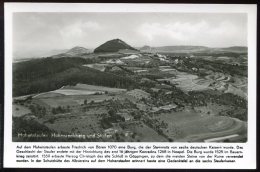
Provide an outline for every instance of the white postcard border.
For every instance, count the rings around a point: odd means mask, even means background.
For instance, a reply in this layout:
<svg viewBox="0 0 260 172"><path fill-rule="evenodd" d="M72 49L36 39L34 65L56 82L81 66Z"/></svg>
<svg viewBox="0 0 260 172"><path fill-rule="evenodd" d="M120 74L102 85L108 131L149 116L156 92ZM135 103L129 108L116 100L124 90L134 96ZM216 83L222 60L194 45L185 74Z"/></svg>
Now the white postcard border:
<svg viewBox="0 0 260 172"><path fill-rule="evenodd" d="M5 13L5 86L4 97L5 101L4 116L4 167L54 168L164 168L194 168L198 169L202 168L235 169L252 169L256 168L256 5L236 4L238 5L230 4L223 5L217 4L212 5L206 4L156 4L88 4L74 3L70 4L54 3L4 3ZM96 145L96 143L65 143L61 142L41 143L21 143L12 142L12 81L12 14L15 12L175 12L190 13L194 12L207 13L247 13L248 17L248 143L238 143L237 145L243 146L245 151L244 158L236 163L230 164L214 163L209 166L204 164L183 164L179 163L169 164L152 164L142 163L136 164L126 163L128 164L105 163L98 166L98 167L91 163L73 164L69 163L65 164L53 163L49 163L48 166L44 163L34 164L17 164L15 160L16 145L70 145L74 144L81 145ZM101 145L107 145L111 144L118 145L177 145L194 145L192 146L207 145L208 143L114 143L98 143ZM213 143L210 145L229 145L233 143Z"/></svg>

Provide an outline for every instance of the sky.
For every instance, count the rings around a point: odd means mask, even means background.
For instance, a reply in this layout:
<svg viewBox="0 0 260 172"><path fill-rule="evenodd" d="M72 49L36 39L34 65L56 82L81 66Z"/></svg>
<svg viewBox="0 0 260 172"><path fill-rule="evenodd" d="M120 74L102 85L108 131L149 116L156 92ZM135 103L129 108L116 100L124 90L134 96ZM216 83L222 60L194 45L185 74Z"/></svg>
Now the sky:
<svg viewBox="0 0 260 172"><path fill-rule="evenodd" d="M42 52L47 51L61 49L69 49L75 46L82 46L86 48L93 49L105 42L109 40L118 38L124 41L134 47L141 47L145 45L154 46L195 45L201 46L216 47L241 46L247 46L247 15L242 13L152 13L45 13L37 13L14 13L13 18L13 49L16 54L27 54L34 51Z"/></svg>

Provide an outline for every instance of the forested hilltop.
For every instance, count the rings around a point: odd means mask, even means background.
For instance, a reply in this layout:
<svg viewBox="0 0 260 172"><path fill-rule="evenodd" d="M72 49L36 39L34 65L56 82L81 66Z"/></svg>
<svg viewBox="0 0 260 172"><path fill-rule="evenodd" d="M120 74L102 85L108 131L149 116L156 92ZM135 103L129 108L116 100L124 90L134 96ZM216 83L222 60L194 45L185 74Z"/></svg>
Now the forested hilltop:
<svg viewBox="0 0 260 172"><path fill-rule="evenodd" d="M127 88L135 86L135 82L129 78L120 76L110 73L106 73L93 69L83 66L83 65L91 62L91 59L75 58L76 57L71 58L67 57L61 58L47 58L37 59L19 63L13 63L13 96L19 96L49 91L57 89L65 85L74 85L78 83L90 84L95 85L106 86L120 88Z"/></svg>

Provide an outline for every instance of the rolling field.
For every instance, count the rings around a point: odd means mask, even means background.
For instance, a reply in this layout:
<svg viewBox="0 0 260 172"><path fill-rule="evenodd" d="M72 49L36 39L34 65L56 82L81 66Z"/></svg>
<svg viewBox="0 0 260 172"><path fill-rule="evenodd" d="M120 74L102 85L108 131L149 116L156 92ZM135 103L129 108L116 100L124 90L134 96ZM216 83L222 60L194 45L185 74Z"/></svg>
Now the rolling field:
<svg viewBox="0 0 260 172"><path fill-rule="evenodd" d="M247 129L247 125L246 123L234 118L231 118L233 121L232 125L231 125L225 130L214 132L209 133L197 134L191 135L180 141L198 142L199 142L208 140L216 138L229 136L232 135L239 135L237 136L242 137L246 135Z"/></svg>
<svg viewBox="0 0 260 172"><path fill-rule="evenodd" d="M208 103L207 106L198 106L194 108L197 111L195 112L206 114L209 112L210 115L218 115L220 112L225 111L232 109L232 107L224 105L221 105L213 103Z"/></svg>
<svg viewBox="0 0 260 172"><path fill-rule="evenodd" d="M174 75L177 71L175 70L177 69L171 68L171 66L159 66L159 70L163 72L174 72Z"/></svg>
<svg viewBox="0 0 260 172"><path fill-rule="evenodd" d="M109 93L113 93L113 94L117 93L121 93L126 91L126 89L113 88L107 87L99 86L84 84L78 84L74 86L63 86L62 88L52 91L41 93L33 96L33 98L46 98L67 96L71 96L76 95L74 96L83 95L89 95L100 94L104 94L105 92Z"/></svg>
<svg viewBox="0 0 260 172"><path fill-rule="evenodd" d="M221 116L213 116L200 114L193 112L178 112L176 113L169 113L161 114L156 118L167 123L168 123L168 129L169 131L165 133L171 138L172 138L176 141L184 142L189 141L202 141L207 138L220 137L233 134L237 134L245 132L246 128L245 127L245 123L239 120L233 118Z"/></svg>
<svg viewBox="0 0 260 172"><path fill-rule="evenodd" d="M52 129L58 132L59 132L78 133L88 135L96 133L101 133L102 131L99 125L99 120L95 114L90 114L86 115L82 114L76 114L79 116L66 116L65 118L61 118L55 119L56 120L52 123L47 122L47 123L44 124L51 129Z"/></svg>
<svg viewBox="0 0 260 172"><path fill-rule="evenodd" d="M44 92L46 93L41 93L34 96L32 97L35 98L50 98L54 97L65 96L63 94L55 92Z"/></svg>
<svg viewBox="0 0 260 172"><path fill-rule="evenodd" d="M52 93L56 93L64 95L92 95L97 93L101 93L103 92L95 91L82 90L72 89L67 89L63 88L65 89L60 89L53 91L52 92Z"/></svg>
<svg viewBox="0 0 260 172"><path fill-rule="evenodd" d="M216 89L225 93L231 93L235 95L237 95L244 98L247 98L247 78L244 77L232 76L225 74L217 72L213 73L212 73L204 78L211 82L211 88Z"/></svg>
<svg viewBox="0 0 260 172"><path fill-rule="evenodd" d="M97 63L93 64L87 64L82 66L84 66L92 68L103 72L104 71L105 71L107 64L100 64Z"/></svg>
<svg viewBox="0 0 260 172"><path fill-rule="evenodd" d="M82 84L78 84L75 86L65 86L62 88L60 89L63 90L69 89L76 90L92 91L101 91L105 92L106 91L111 93L115 93L122 92L126 91L126 89L113 88L109 87L98 86L94 85Z"/></svg>
<svg viewBox="0 0 260 172"><path fill-rule="evenodd" d="M169 81L173 84L176 84L176 87L180 88L181 90L185 92L194 91L201 91L211 89L215 89L219 91L221 91L225 93L231 93L235 95L237 95L244 98L247 98L247 79L244 77L231 76L229 75L217 72L213 72L205 77L206 78L201 78L196 75L187 73L185 72L180 72L166 66L167 67L161 67L160 70L162 72L172 74L175 76L164 79L158 79L158 81Z"/></svg>
<svg viewBox="0 0 260 172"><path fill-rule="evenodd" d="M142 122L139 124L135 124L129 125L128 124L127 129L137 134L134 140L137 141L137 140L141 142L162 142L169 141L166 138L160 135L155 131Z"/></svg>
<svg viewBox="0 0 260 172"><path fill-rule="evenodd" d="M69 106L73 107L71 106L76 106L80 105L80 100L74 99L75 98L70 98L66 96L65 98L65 96L61 98L60 97L52 98L45 98L37 99L40 101L44 103L50 107L52 108L55 107L55 108L59 106L64 107ZM82 102L84 101L83 99Z"/></svg>
<svg viewBox="0 0 260 172"><path fill-rule="evenodd" d="M107 112L107 108L103 107L99 107L101 106L97 107L87 108L85 112L84 111L84 115L95 115L102 116L99 114L106 114ZM81 117L84 118L85 118L85 116Z"/></svg>
<svg viewBox="0 0 260 172"><path fill-rule="evenodd" d="M223 91L226 93L232 93L232 94L240 96L240 97L247 98L247 88L242 89L244 88L238 88L230 84L229 83L227 90Z"/></svg>
<svg viewBox="0 0 260 172"><path fill-rule="evenodd" d="M113 99L115 97L111 95L110 96L110 92L112 94L122 93L127 91L124 89L113 88L107 87L98 86L83 84L78 84L75 86L65 86L57 90L52 91L38 94L32 97L37 100L42 102L51 107L55 107L62 106L60 107L73 106L77 106L83 104L86 99L87 101L88 102L101 102L107 100ZM108 94L104 94L106 91ZM120 97L116 97L116 98L120 99Z"/></svg>
<svg viewBox="0 0 260 172"><path fill-rule="evenodd" d="M247 79L246 75L240 76L239 70L232 71L232 66L219 66L219 70L214 64L197 65L192 63L198 61L193 61L186 57L179 62L173 59L161 58L158 54L150 57L146 56L117 54L116 58L113 53L110 54L96 54L98 59L86 63L86 61L80 62L78 68L72 67L67 72L65 65L65 72L57 75L50 81L50 85L55 85L51 89L35 90L28 96L14 98L13 113L15 117L27 118L27 114L32 112L32 116L41 124L58 133L75 133L87 135L100 134L113 134L112 138L96 140L94 141L145 142L213 142L226 141L232 139L240 141L244 141L247 133L247 123L243 121L247 112L244 106L244 102L232 94L247 98ZM59 78L75 72L77 80L70 82L62 82L58 85L52 82ZM231 60L224 56L217 58L220 60ZM109 85L110 87L94 85L96 84ZM230 67L232 72L228 72L228 67ZM105 61L112 64L104 64ZM105 84L99 82L105 80ZM80 83L91 83L92 85ZM88 73L83 73L86 69ZM86 79L81 81L81 77ZM121 60L117 59L121 56ZM100 80L98 76L102 76ZM125 78L129 78L129 82ZM92 77L85 77L92 75Z"/></svg>
<svg viewBox="0 0 260 172"><path fill-rule="evenodd" d="M192 91L199 91L208 89L210 83L208 81L198 77L197 75L190 74L183 72L177 72L173 70L170 70L175 73L175 77L173 77L165 79L160 79L157 81L161 81L165 80L169 81L173 84L178 84L175 86L181 89L181 90L185 92Z"/></svg>
<svg viewBox="0 0 260 172"><path fill-rule="evenodd" d="M38 100L43 102L49 106L52 107L64 106L62 107L71 106L78 106L85 103L84 102L86 99L88 103L89 102L101 102L107 100L109 100L113 98L113 96L105 95L70 95L66 96L58 97L52 98L54 97L46 98L38 98Z"/></svg>

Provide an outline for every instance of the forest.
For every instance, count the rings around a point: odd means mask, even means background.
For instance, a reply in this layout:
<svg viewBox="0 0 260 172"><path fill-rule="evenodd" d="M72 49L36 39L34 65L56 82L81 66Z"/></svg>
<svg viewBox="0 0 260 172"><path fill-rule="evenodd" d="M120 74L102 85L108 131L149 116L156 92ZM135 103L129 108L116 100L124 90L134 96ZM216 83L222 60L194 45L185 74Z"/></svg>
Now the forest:
<svg viewBox="0 0 260 172"><path fill-rule="evenodd" d="M95 85L112 87L121 88L132 88L137 85L131 78L127 77L122 77L111 73L103 72L83 66L81 65L89 63L89 59L75 58L61 58L57 59L51 58L43 58L45 59L40 59L14 64L13 81L13 96L19 96L38 93L50 91L58 89L65 85L75 85L78 83Z"/></svg>

